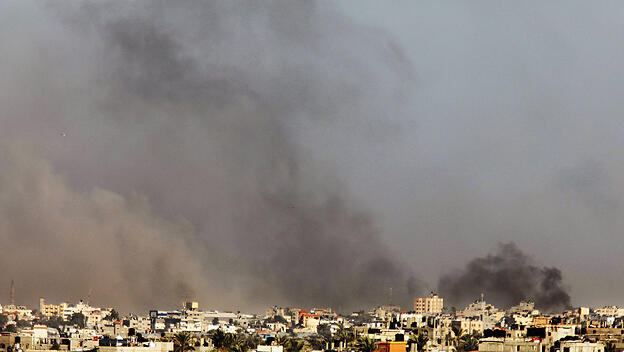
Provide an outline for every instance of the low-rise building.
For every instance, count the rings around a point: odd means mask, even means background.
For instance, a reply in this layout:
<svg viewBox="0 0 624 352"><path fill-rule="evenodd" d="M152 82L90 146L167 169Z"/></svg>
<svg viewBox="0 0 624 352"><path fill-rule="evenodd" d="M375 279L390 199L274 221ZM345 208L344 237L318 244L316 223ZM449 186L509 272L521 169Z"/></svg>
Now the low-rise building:
<svg viewBox="0 0 624 352"><path fill-rule="evenodd" d="M585 342L579 341L561 341L559 348L554 351L557 352L604 352L604 344L600 343Z"/></svg>
<svg viewBox="0 0 624 352"><path fill-rule="evenodd" d="M542 342L540 339L521 338L487 338L479 340L478 352L547 352L546 346Z"/></svg>

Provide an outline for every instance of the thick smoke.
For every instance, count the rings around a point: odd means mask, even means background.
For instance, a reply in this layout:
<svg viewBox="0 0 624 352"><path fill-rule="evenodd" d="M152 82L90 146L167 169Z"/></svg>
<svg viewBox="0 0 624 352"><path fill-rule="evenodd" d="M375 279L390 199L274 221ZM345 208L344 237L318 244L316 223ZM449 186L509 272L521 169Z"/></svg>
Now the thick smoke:
<svg viewBox="0 0 624 352"><path fill-rule="evenodd" d="M140 301L168 305L182 298L190 298L209 287L199 274L200 266L198 258L192 255L185 240L192 229L188 224L167 221L154 215L145 199L137 195L124 196L102 189L96 188L84 193L77 193L68 186L64 178L55 173L49 163L35 155L28 145L14 141L0 144L0 212L0 238L4 247L0 262L5 279L15 278L18 303L28 303L39 294L58 299L84 299L91 290L110 303L125 307Z"/></svg>
<svg viewBox="0 0 624 352"><path fill-rule="evenodd" d="M570 306L570 297L562 283L561 271L553 267L538 267L533 264L531 258L524 253L514 243L500 244L497 253L471 260L462 271L441 277L438 286L440 293L449 303L462 307L478 298L481 293L485 293L486 301L495 305L507 308L518 303L522 300L530 300L535 302L537 308L548 311L560 311Z"/></svg>
<svg viewBox="0 0 624 352"><path fill-rule="evenodd" d="M410 275L411 269L396 259L382 241L373 217L352 201L330 167L310 156L297 141L303 128L331 124L357 131L362 124L372 129L360 137L366 143L376 141L376 130L388 127L374 122L398 109L411 86L412 74L399 49L381 32L351 24L334 10L309 2L187 2L151 1L147 2L93 2L42 8L32 4L11 5L19 20L3 21L10 29L1 33L8 55L1 72L12 87L1 105L2 136L15 135L20 142L6 142L0 148L0 238L4 254L0 257L5 279L17 274L18 296L30 304L41 294L52 300L77 299L93 289L93 300L125 309L145 309L158 305L171 306L191 297L200 300L203 306L255 308L270 304L327 305L343 310L387 302L390 286L396 302L405 304L417 291L417 280Z"/></svg>

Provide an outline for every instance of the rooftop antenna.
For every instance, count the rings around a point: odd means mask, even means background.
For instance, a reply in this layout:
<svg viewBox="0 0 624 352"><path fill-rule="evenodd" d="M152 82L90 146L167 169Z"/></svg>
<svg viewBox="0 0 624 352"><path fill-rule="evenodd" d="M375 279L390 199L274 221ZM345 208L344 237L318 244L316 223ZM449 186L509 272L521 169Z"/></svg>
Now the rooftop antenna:
<svg viewBox="0 0 624 352"><path fill-rule="evenodd" d="M11 280L10 289L10 297L11 305L15 306L15 287L14 280Z"/></svg>
<svg viewBox="0 0 624 352"><path fill-rule="evenodd" d="M481 302L484 302L484 293L481 293Z"/></svg>
<svg viewBox="0 0 624 352"><path fill-rule="evenodd" d="M390 287L389 292L389 305L392 305L393 293L393 289L394 288Z"/></svg>
<svg viewBox="0 0 624 352"><path fill-rule="evenodd" d="M92 288L90 288L88 294L86 301L86 305L89 306L89 304L92 292Z"/></svg>

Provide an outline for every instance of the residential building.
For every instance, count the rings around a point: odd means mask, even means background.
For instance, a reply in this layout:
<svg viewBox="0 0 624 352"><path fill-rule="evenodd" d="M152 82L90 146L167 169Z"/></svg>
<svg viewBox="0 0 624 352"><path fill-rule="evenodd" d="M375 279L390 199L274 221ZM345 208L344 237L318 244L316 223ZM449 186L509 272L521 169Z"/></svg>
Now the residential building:
<svg viewBox="0 0 624 352"><path fill-rule="evenodd" d="M57 305L51 304L46 304L45 299L41 296L39 306L40 314L45 317L59 316L63 316L65 309L69 306L68 303L64 303L64 302Z"/></svg>
<svg viewBox="0 0 624 352"><path fill-rule="evenodd" d="M429 297L419 298L414 298L414 312L417 314L440 314L443 309L443 298L439 298L437 294L431 293Z"/></svg>

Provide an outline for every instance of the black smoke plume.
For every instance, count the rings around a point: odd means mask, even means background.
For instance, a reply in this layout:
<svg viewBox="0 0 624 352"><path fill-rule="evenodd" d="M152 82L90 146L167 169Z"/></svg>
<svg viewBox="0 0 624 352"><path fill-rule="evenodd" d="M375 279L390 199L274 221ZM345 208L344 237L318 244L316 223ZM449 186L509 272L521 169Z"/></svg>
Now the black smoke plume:
<svg viewBox="0 0 624 352"><path fill-rule="evenodd" d="M530 300L535 302L537 308L547 311L559 311L570 307L570 297L562 282L561 271L554 267L539 267L534 265L531 258L520 250L513 242L505 244L500 244L496 253L471 260L463 270L441 277L438 286L439 292L450 304L462 307L478 298L481 293L485 293L486 301L500 307L507 308L517 304L522 300Z"/></svg>

